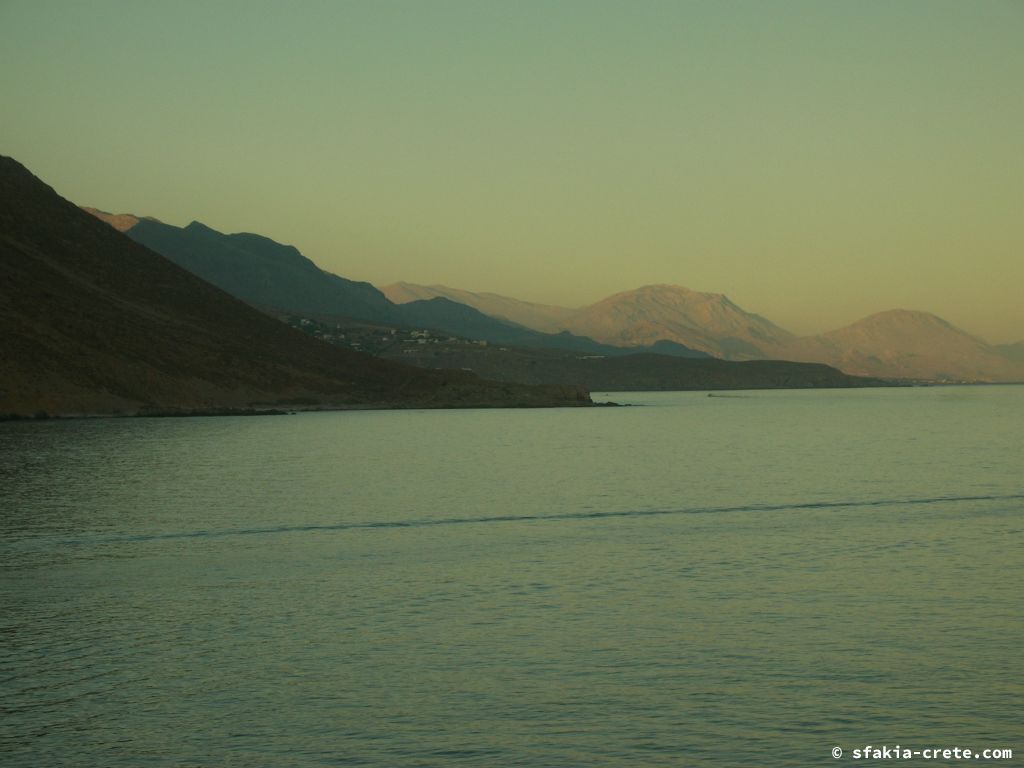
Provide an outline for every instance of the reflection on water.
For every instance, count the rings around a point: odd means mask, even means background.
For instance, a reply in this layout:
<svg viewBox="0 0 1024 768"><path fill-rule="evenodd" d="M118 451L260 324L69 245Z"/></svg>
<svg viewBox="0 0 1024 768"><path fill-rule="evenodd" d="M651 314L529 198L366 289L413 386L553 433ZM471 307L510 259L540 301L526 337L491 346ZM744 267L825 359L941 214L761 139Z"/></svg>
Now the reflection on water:
<svg viewBox="0 0 1024 768"><path fill-rule="evenodd" d="M0 756L4 765L804 765L830 760L831 747L887 743L1018 747L1022 640L1021 575L1023 389L995 387L835 392L774 392L727 400L691 394L616 395L646 407L599 410L329 413L272 418L152 419L0 424L0 680Z"/></svg>

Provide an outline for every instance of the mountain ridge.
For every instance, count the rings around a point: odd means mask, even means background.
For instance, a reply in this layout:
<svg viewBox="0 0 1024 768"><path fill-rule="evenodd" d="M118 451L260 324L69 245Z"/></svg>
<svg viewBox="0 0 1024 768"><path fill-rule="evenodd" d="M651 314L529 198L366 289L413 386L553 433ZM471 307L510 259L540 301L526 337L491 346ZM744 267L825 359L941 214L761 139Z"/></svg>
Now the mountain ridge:
<svg viewBox="0 0 1024 768"><path fill-rule="evenodd" d="M261 235L249 233L223 234L195 220L182 229L151 219L142 219L124 232L127 236L231 294L256 306L272 306L300 304L308 311L326 313L336 309L340 301L362 320L383 320L389 316L390 301L369 283L354 281L325 272L293 246L278 243Z"/></svg>

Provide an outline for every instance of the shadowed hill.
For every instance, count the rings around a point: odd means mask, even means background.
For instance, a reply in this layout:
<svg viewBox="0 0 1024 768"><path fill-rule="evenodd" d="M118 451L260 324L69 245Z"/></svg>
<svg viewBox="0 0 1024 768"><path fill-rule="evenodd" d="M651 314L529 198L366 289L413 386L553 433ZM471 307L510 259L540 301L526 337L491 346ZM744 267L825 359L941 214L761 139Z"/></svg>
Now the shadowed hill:
<svg viewBox="0 0 1024 768"><path fill-rule="evenodd" d="M125 230L131 238L229 293L253 305L316 313L332 313L370 321L391 320L393 304L369 283L352 281L323 271L292 246L280 244L268 238L248 233L225 235L195 221L182 229L150 219L142 219Z"/></svg>
<svg viewBox="0 0 1024 768"><path fill-rule="evenodd" d="M487 382L465 371L426 371L326 345L265 315L148 250L63 199L14 160L0 156L0 352L0 415L132 413L181 409L202 411L279 405L432 407L590 404L587 395L574 387L528 387Z"/></svg>

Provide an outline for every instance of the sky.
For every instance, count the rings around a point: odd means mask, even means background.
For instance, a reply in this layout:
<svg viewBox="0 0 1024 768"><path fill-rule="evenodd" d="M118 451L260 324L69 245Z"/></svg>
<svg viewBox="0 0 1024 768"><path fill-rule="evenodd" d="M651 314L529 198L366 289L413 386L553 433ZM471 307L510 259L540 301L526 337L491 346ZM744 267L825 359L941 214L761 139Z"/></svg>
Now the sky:
<svg viewBox="0 0 1024 768"><path fill-rule="evenodd" d="M401 280L499 293L526 300L578 307L645 284L668 283L719 293L797 333L825 332L892 307L930 311L995 344L1024 339L1024 1L862 0L843 2L525 0L458 2L145 2L0 0L0 153L12 156L74 203L157 218L180 227L195 219L223 232L252 231L295 246L328 271L381 285Z"/></svg>

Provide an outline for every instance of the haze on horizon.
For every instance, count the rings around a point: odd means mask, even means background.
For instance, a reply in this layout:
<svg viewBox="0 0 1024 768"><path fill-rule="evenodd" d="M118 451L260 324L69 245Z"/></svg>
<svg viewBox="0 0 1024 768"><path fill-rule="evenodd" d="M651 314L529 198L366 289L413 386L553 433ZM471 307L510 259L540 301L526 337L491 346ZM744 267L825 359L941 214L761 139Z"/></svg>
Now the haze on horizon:
<svg viewBox="0 0 1024 768"><path fill-rule="evenodd" d="M151 215L178 226L196 219L224 232L252 231L295 245L326 270L382 285L401 280L499 293L527 300L577 307L646 283L672 283L719 293L799 334L835 329L870 313L898 307L930 311L994 343L1024 340L1024 131L1024 4L1010 1L869 3L563 2L555 3L251 3L0 3L0 152L14 157L72 201L112 211Z"/></svg>

